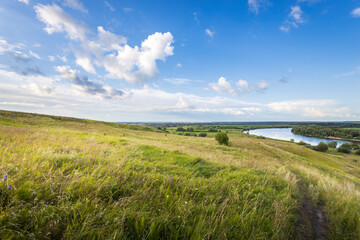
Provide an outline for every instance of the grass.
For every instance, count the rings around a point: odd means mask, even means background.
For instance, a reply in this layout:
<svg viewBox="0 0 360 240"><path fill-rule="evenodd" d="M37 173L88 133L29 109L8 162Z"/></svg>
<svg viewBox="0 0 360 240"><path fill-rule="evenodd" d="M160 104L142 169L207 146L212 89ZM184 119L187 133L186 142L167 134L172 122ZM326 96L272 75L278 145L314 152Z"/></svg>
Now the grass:
<svg viewBox="0 0 360 240"><path fill-rule="evenodd" d="M93 121L89 120L0 111L0 174L9 176L0 182L0 236L4 239L301 239L297 227L299 215L300 195L297 174L305 180L313 201L322 206L329 221L329 239L360 239L360 196L359 191L360 177L360 156L341 154L337 152L320 153L305 148L296 144L268 139L260 139L240 133L230 138L231 146L221 146L211 137L202 138L167 134L149 127Z"/></svg>

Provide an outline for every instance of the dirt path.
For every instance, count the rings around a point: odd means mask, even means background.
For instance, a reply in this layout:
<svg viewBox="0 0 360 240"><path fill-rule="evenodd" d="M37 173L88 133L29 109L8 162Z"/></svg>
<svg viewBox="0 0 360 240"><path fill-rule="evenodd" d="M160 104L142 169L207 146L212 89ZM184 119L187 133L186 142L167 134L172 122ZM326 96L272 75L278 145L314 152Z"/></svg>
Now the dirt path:
<svg viewBox="0 0 360 240"><path fill-rule="evenodd" d="M297 175L298 180L298 186L301 196L300 216L298 228L299 235L300 239L313 240L324 240L328 239L327 236L327 221L326 217L323 213L321 206L316 206L311 199L308 194L308 190L306 185L303 181L301 177Z"/></svg>

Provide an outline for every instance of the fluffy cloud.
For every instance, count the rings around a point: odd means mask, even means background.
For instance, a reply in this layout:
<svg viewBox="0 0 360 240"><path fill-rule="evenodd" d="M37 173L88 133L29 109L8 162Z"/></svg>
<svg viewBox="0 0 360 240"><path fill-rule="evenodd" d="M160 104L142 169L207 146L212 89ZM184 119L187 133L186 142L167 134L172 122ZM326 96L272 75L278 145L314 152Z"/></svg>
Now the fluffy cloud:
<svg viewBox="0 0 360 240"><path fill-rule="evenodd" d="M208 84L212 87L213 91L214 89L216 92L230 94L234 95L237 95L237 92L232 88L231 83L227 81L225 77L220 77L217 83L212 83Z"/></svg>
<svg viewBox="0 0 360 240"><path fill-rule="evenodd" d="M359 18L360 16L360 7L356 8L355 8L351 13L352 16L356 18Z"/></svg>
<svg viewBox="0 0 360 240"><path fill-rule="evenodd" d="M211 29L205 29L205 33L211 38L213 38L213 37L215 34L215 32L210 30Z"/></svg>
<svg viewBox="0 0 360 240"><path fill-rule="evenodd" d="M211 83L209 84L212 89L219 93L230 94L236 96L241 96L252 91L257 90L262 92L266 90L269 86L268 82L264 80L253 86L250 86L248 82L245 80L240 79L240 80L236 82L237 89L234 89L229 81L227 81L225 77L220 77L216 83Z"/></svg>
<svg viewBox="0 0 360 240"><path fill-rule="evenodd" d="M98 40L85 43L86 47L83 49L89 49L90 53L95 56L94 62L97 66L102 67L108 72L107 77L121 79L125 79L126 81L135 85L143 85L148 80L155 77L158 72L156 61L159 60L165 61L167 56L173 55L173 46L170 45L173 43L173 37L170 32L162 33L157 32L151 35L141 43L141 47L136 46L133 48L126 44L125 45L126 39L120 36L115 35L105 31L102 27L99 27L99 31ZM113 41L116 38L122 41ZM106 42L109 44L104 44Z"/></svg>
<svg viewBox="0 0 360 240"><path fill-rule="evenodd" d="M121 79L125 80L130 83L137 85L144 85L146 81L155 77L158 72L156 61L160 60L165 61L167 57L173 55L173 37L170 32L164 33L157 32L149 36L142 42L140 47L137 46L133 47L129 46L125 37L106 31L103 27L99 26L96 40L91 40L86 37L87 29L85 25L79 23L66 13L57 5L44 5L38 4L35 8L38 19L46 24L45 30L50 34L57 32L64 32L71 40L81 40L81 49L74 49L76 59L76 63L89 73L96 74L95 66L104 68L108 74L106 76L110 78Z"/></svg>
<svg viewBox="0 0 360 240"><path fill-rule="evenodd" d="M45 5L39 4L34 7L36 12L37 18L41 21L47 25L44 29L48 34L59 33L66 33L69 38L75 40L79 40L84 41L86 38L86 34L88 31L85 25L79 23L69 15L63 11L60 7L54 4L52 5Z"/></svg>
<svg viewBox="0 0 360 240"><path fill-rule="evenodd" d="M249 83L245 80L239 80L236 84L238 87L239 91L243 94L251 91L249 85Z"/></svg>
<svg viewBox="0 0 360 240"><path fill-rule="evenodd" d="M87 13L88 11L88 10L84 8L83 3L78 0L63 0L63 5L69 7L73 9L78 10L82 12Z"/></svg>
<svg viewBox="0 0 360 240"><path fill-rule="evenodd" d="M101 98L102 99L115 99L123 97L124 93L120 90L111 87L107 85L100 81L97 81L89 80L86 76L82 77L79 76L77 71L76 70L72 70L69 66L58 66L54 69L59 73L60 73L62 78L69 80L71 80L72 85L74 86L76 91L90 95L96 96Z"/></svg>

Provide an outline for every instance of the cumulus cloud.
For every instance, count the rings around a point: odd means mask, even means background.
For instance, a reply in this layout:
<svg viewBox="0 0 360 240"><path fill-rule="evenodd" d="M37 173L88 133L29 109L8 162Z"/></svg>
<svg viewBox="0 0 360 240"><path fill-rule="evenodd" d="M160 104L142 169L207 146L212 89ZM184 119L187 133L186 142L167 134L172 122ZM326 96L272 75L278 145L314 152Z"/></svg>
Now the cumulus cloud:
<svg viewBox="0 0 360 240"><path fill-rule="evenodd" d="M215 36L215 31L211 31L210 29L205 29L205 33L211 38L213 38L214 34Z"/></svg>
<svg viewBox="0 0 360 240"><path fill-rule="evenodd" d="M356 18L359 18L360 16L360 7L357 7L359 8L355 8L352 12L351 10L351 15Z"/></svg>
<svg viewBox="0 0 360 240"><path fill-rule="evenodd" d="M95 66L104 68L107 73L106 77L125 80L130 83L137 85L144 85L146 81L155 77L158 73L156 61L160 60L165 61L167 57L173 55L173 37L170 32L164 33L157 32L149 36L142 42L140 47L136 46L132 47L126 44L128 40L124 37L107 31L99 25L97 37L94 41L86 38L87 28L84 24L79 23L66 13L57 5L44 5L38 4L35 8L38 19L46 24L45 30L50 34L57 32L61 32L66 33L69 38L73 40L80 40L81 44L81 49L74 49L76 59L76 63L89 73L96 74Z"/></svg>
<svg viewBox="0 0 360 240"><path fill-rule="evenodd" d="M209 84L212 89L219 93L223 93L228 94L237 95L237 92L232 88L231 83L227 81L225 77L220 77L217 83L211 83Z"/></svg>
<svg viewBox="0 0 360 240"><path fill-rule="evenodd" d="M75 40L79 40L84 41L86 38L86 34L88 31L87 27L83 24L79 23L69 15L65 12L59 6L55 4L51 5L45 5L39 4L34 7L36 12L37 18L47 26L43 29L49 34L58 33L66 33L69 38Z"/></svg>
<svg viewBox="0 0 360 240"><path fill-rule="evenodd" d="M123 97L123 93L124 94L121 90L113 88L107 85L100 81L94 81L89 79L85 76L81 77L79 76L77 71L76 70L72 70L69 66L57 66L56 65L55 70L62 75L60 76L65 79L70 80L72 85L74 86L76 91L90 95L96 96L101 98L102 99L117 99Z"/></svg>
<svg viewBox="0 0 360 240"><path fill-rule="evenodd" d="M88 10L84 8L83 3L78 0L63 0L63 3L62 4L67 7L86 13L88 12Z"/></svg>
<svg viewBox="0 0 360 240"><path fill-rule="evenodd" d="M248 0L248 2L249 10L257 14L259 13L260 9L265 7L270 4L268 0Z"/></svg>
<svg viewBox="0 0 360 240"><path fill-rule="evenodd" d="M251 91L250 88L249 83L245 80L241 80L243 79L239 80L236 84L239 90L239 92L243 94Z"/></svg>
<svg viewBox="0 0 360 240"><path fill-rule="evenodd" d="M173 37L170 32L162 33L157 32L151 35L141 43L141 47L136 46L133 48L126 44L125 45L126 39L119 36L115 36L122 41L112 41L115 35L107 32L100 27L99 28L99 36L97 41L89 41L86 45L89 50L95 57L94 62L97 66L102 67L108 72L107 77L120 79L124 79L128 82L137 85L143 85L148 80L155 77L158 72L156 61L159 60L165 61L167 56L173 55L173 46L170 45L173 43ZM108 44L104 44L104 42L108 42ZM105 31L108 34L104 34Z"/></svg>

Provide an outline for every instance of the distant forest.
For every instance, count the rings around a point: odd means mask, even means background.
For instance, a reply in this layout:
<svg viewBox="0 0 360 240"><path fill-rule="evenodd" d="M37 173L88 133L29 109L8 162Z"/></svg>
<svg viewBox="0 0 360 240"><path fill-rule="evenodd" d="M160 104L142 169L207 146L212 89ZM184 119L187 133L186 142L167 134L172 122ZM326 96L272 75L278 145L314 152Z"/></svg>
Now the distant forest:
<svg viewBox="0 0 360 240"><path fill-rule="evenodd" d="M346 139L360 139L360 127L359 129L353 128L355 129L351 129L332 127L328 127L309 125L311 126L294 126L291 131L295 134L306 135L304 136L323 137L327 138L330 137Z"/></svg>

